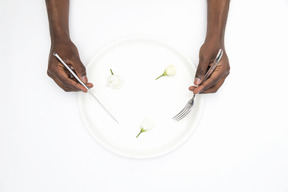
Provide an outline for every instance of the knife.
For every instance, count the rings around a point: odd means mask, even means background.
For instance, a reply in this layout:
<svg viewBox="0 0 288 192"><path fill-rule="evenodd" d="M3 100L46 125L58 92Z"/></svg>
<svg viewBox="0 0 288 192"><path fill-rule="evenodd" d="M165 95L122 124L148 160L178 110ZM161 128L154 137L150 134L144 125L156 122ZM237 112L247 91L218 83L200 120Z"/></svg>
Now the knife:
<svg viewBox="0 0 288 192"><path fill-rule="evenodd" d="M61 58L58 54L54 52L53 55L54 56L62 63L65 67L73 76L78 82L86 88L88 93L97 101L100 105L110 116L111 117L118 123L119 123L118 121L112 114L99 100L86 85L86 84L81 81L80 79L73 71Z"/></svg>

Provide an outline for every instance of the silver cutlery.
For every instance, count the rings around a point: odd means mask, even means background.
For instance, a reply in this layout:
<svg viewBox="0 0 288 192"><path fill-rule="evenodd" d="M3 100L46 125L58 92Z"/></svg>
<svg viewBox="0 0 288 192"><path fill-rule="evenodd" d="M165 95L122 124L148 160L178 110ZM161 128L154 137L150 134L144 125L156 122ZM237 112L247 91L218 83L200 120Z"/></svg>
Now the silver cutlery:
<svg viewBox="0 0 288 192"><path fill-rule="evenodd" d="M220 49L219 50L216 57L213 62L210 68L206 73L203 79L199 85L199 86L207 80L213 72L217 66L220 61L221 61L223 55L223 51L224 50ZM194 99L196 95L194 94L192 98L193 99L190 99L181 111L171 119L174 119L176 121L180 121L182 119L190 112L192 107L194 103Z"/></svg>
<svg viewBox="0 0 288 192"><path fill-rule="evenodd" d="M65 67L78 82L86 88L88 92L100 105L118 124L118 121L112 114L98 99L86 85L86 84L82 82L79 78L73 71L61 58L58 54L54 52L53 54Z"/></svg>

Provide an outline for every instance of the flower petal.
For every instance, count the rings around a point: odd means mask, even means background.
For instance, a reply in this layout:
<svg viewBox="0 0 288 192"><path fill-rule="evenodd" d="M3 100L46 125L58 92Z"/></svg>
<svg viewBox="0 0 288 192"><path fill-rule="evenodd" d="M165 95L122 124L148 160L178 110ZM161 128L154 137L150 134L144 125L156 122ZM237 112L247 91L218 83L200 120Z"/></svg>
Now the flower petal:
<svg viewBox="0 0 288 192"><path fill-rule="evenodd" d="M176 74L176 69L173 65L169 65L165 70L165 74L169 76L172 76Z"/></svg>

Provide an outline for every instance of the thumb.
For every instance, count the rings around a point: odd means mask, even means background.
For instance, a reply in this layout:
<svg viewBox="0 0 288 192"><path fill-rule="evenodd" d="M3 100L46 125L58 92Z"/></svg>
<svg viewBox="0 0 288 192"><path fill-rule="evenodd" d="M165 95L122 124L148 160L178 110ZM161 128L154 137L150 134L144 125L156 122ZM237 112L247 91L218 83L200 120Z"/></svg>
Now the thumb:
<svg viewBox="0 0 288 192"><path fill-rule="evenodd" d="M209 59L200 59L199 62L196 72L194 82L194 84L198 86L198 84L199 86L204 77L209 65L209 61L210 63Z"/></svg>

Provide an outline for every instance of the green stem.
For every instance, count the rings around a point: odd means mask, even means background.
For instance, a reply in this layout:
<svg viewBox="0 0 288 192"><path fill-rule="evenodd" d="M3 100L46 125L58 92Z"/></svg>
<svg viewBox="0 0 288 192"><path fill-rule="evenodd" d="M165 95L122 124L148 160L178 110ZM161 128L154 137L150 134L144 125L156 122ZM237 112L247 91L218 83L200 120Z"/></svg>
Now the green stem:
<svg viewBox="0 0 288 192"><path fill-rule="evenodd" d="M147 131L145 129L141 128L141 129L137 136L136 137L137 139L138 137L141 133Z"/></svg>
<svg viewBox="0 0 288 192"><path fill-rule="evenodd" d="M110 67L110 71L113 76L114 74L111 68Z"/></svg>
<svg viewBox="0 0 288 192"><path fill-rule="evenodd" d="M141 130L136 137L137 139L138 137L142 132Z"/></svg>
<svg viewBox="0 0 288 192"><path fill-rule="evenodd" d="M165 76L165 73L163 73L163 74L156 78L156 80L163 76Z"/></svg>

